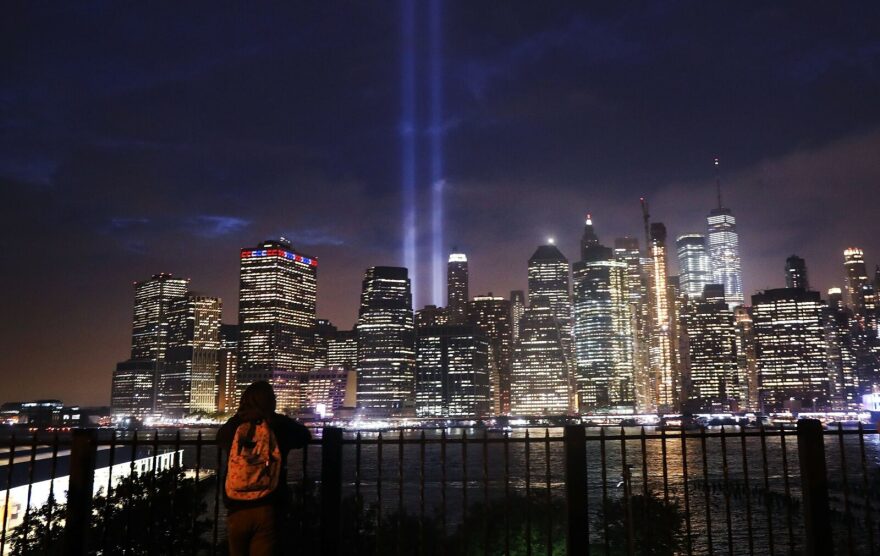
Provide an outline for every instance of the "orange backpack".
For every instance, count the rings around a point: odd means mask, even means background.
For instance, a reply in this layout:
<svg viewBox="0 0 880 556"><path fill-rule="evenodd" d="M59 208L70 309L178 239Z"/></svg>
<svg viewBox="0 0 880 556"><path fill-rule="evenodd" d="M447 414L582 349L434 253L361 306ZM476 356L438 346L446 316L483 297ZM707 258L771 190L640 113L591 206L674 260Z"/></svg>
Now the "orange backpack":
<svg viewBox="0 0 880 556"><path fill-rule="evenodd" d="M236 430L228 459L225 491L228 499L244 501L258 500L272 493L278 485L281 467L281 456L276 436L265 419L254 422L241 423Z"/></svg>

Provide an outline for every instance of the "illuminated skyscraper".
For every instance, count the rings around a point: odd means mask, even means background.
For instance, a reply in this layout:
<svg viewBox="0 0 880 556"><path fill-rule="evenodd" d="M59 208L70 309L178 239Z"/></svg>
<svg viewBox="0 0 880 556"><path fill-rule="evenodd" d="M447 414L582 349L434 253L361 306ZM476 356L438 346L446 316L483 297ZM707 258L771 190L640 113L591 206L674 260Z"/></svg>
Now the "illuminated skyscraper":
<svg viewBox="0 0 880 556"><path fill-rule="evenodd" d="M649 303L651 314L651 320L649 341L652 397L654 406L661 411L674 411L677 406L679 388L675 356L672 350L677 350L677 338L673 338L674 328L672 321L674 317L670 305L667 271L666 229L662 223L652 223L650 227L651 247L651 265L649 295Z"/></svg>
<svg viewBox="0 0 880 556"><path fill-rule="evenodd" d="M580 245L581 247L581 260L584 261L594 258L590 255L590 249L600 245L598 236L596 234L593 226L592 217L589 213L585 218L585 223Z"/></svg>
<svg viewBox="0 0 880 556"><path fill-rule="evenodd" d="M158 377L165 365L165 353L167 348L169 327L168 314L173 303L185 297L189 283L189 279L175 279L171 274L159 273L148 280L134 283L135 293L132 328L131 356L129 360L119 363L113 375L111 398L111 404L116 413L141 416L156 411Z"/></svg>
<svg viewBox="0 0 880 556"><path fill-rule="evenodd" d="M827 406L828 396L828 376L826 366L825 342L821 312L821 300L818 292L784 288L768 290L752 296L752 314L755 332L760 401L764 411L779 411L793 401L804 408L819 408Z"/></svg>
<svg viewBox="0 0 880 556"><path fill-rule="evenodd" d="M574 264L575 287L574 294L574 318L573 333L576 368L575 385L579 412L583 412L601 408L628 406L631 410L635 398L633 378L631 310L629 305L627 263L616 259L612 249L600 245L592 227L592 220L588 218L588 229L582 241L582 260Z"/></svg>
<svg viewBox="0 0 880 556"><path fill-rule="evenodd" d="M414 408L415 370L415 335L410 284L407 268L378 266L366 269L363 281L358 321L357 406L368 414L381 415L399 414Z"/></svg>
<svg viewBox="0 0 880 556"><path fill-rule="evenodd" d="M176 301L185 297L189 286L189 279L175 279L172 274L161 273L155 275L149 280L135 283L135 298L132 333L132 342L131 359L149 359L161 362L164 358L168 334L168 313L172 304Z"/></svg>
<svg viewBox="0 0 880 556"><path fill-rule="evenodd" d="M238 345L239 341L238 326L233 324L221 324L220 331L220 348L218 355L217 400L217 411L221 413L236 411L238 404L236 381L238 370Z"/></svg>
<svg viewBox="0 0 880 556"><path fill-rule="evenodd" d="M468 263L466 255L462 253L453 253L449 255L447 267L447 311L450 324L465 324L467 321L467 306L469 298L469 288Z"/></svg>
<svg viewBox="0 0 880 556"><path fill-rule="evenodd" d="M328 319L316 319L314 334L314 351L313 368L325 368L329 366L328 361L328 355L329 343L335 336L337 332L337 328Z"/></svg>
<svg viewBox="0 0 880 556"><path fill-rule="evenodd" d="M701 298L705 285L712 283L712 269L706 247L706 237L699 234L686 234L678 237L676 241L679 269L680 287L683 293L691 299Z"/></svg>
<svg viewBox="0 0 880 556"><path fill-rule="evenodd" d="M279 411L296 411L301 403L300 387L314 363L314 340L316 317L317 259L295 252L289 241L283 238L279 240L268 240L253 248L241 249L240 258L239 326L239 372L236 386L241 391L254 381L265 380L273 384Z"/></svg>
<svg viewBox="0 0 880 556"><path fill-rule="evenodd" d="M734 309L734 320L736 339L737 369L738 398L741 408L755 411L759 410L758 379L756 349L754 327L750 309L745 306L739 306Z"/></svg>
<svg viewBox="0 0 880 556"><path fill-rule="evenodd" d="M527 308L521 321L520 336L515 345L512 364L511 383L511 414L519 416L561 415L569 412L572 408L571 391L567 353L562 341L563 333L559 325L559 321L547 304L539 302Z"/></svg>
<svg viewBox="0 0 880 556"><path fill-rule="evenodd" d="M874 284L868 277L867 270L862 249L855 247L851 247L844 250L845 284L845 301L851 309L860 325L876 334L878 327L878 306L877 294Z"/></svg>
<svg viewBox="0 0 880 556"><path fill-rule="evenodd" d="M511 303L503 297L495 297L490 293L485 296L475 296L469 307L469 322L476 327L486 338L489 344L489 357L490 379L493 397L492 410L493 414L508 414L510 409L510 379L513 345L511 319Z"/></svg>
<svg viewBox="0 0 880 556"><path fill-rule="evenodd" d="M712 282L724 285L727 303L732 307L743 304L744 298L743 293L741 265L738 242L738 235L736 227L736 220L730 209L723 206L722 201L720 183L716 175L716 181L718 201L718 207L711 210L707 219L708 227L708 248L713 277ZM720 161L715 159L716 172Z"/></svg>
<svg viewBox="0 0 880 556"><path fill-rule="evenodd" d="M723 289L717 297L708 296L704 299L689 300L682 319L686 329L689 376L686 385L686 407L692 411L718 411L735 409L739 395L737 381L736 337L733 314L725 301Z"/></svg>
<svg viewBox="0 0 880 556"><path fill-rule="evenodd" d="M514 342L518 339L520 330L520 322L525 310L525 296L523 290L513 290L510 292L511 314L512 338Z"/></svg>
<svg viewBox="0 0 880 556"><path fill-rule="evenodd" d="M353 370L357 367L358 347L356 330L337 330L332 339L329 340L328 345L327 366L334 368L341 368Z"/></svg>
<svg viewBox="0 0 880 556"><path fill-rule="evenodd" d="M804 259L796 255L792 255L786 259L785 274L787 288L791 288L809 290L809 284L806 263Z"/></svg>
<svg viewBox="0 0 880 556"><path fill-rule="evenodd" d="M649 275L643 270L651 267L648 263L651 259L642 257L637 239L632 237L615 238L614 259L626 263L627 275L627 291L630 313L630 327L632 331L633 379L637 410L649 412L653 407L650 373L650 314L648 301Z"/></svg>
<svg viewBox="0 0 880 556"><path fill-rule="evenodd" d="M852 311L842 303L842 292L840 288L830 288L828 292L828 305L823 308L823 316L826 354L828 369L830 395L832 406L837 409L855 408L860 401L858 364L859 338Z"/></svg>
<svg viewBox="0 0 880 556"><path fill-rule="evenodd" d="M189 293L185 298L175 301L170 308L168 318L169 325L168 344L164 368L159 374L157 410L165 416L181 417L194 412L213 413L216 409L216 386L218 370L218 356L220 348L220 334L222 305L219 298Z"/></svg>
<svg viewBox="0 0 880 556"><path fill-rule="evenodd" d="M489 379L489 344L477 327L465 325L445 325L418 329L417 350L416 413L421 417L440 417L466 419L485 417L490 414L492 404Z"/></svg>
<svg viewBox="0 0 880 556"><path fill-rule="evenodd" d="M308 373L308 380L304 383L305 401L304 406L318 417L332 417L342 408L354 407L356 402L356 378L355 371L351 368L328 366L330 367L315 368Z"/></svg>
<svg viewBox="0 0 880 556"><path fill-rule="evenodd" d="M557 319L567 363L574 365L574 355L571 337L572 328L571 311L570 282L571 269L568 261L554 244L540 246L528 261L528 298L530 307L545 306L549 308L552 315ZM573 365L569 372L574 373Z"/></svg>

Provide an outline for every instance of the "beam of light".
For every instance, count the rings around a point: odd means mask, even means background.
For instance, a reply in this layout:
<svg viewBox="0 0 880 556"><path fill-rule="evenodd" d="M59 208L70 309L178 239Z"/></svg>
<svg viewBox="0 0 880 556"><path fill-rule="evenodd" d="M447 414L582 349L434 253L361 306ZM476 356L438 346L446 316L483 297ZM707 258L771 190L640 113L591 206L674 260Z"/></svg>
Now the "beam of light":
<svg viewBox="0 0 880 556"><path fill-rule="evenodd" d="M430 152L432 231L432 303L438 306L445 306L444 297L445 272L444 241L444 192L445 184L443 160L443 83L442 60L442 0L431 0L429 8L430 25Z"/></svg>
<svg viewBox="0 0 880 556"><path fill-rule="evenodd" d="M415 134L416 120L416 80L415 15L415 0L401 0L401 124L400 128L401 140L401 178L403 209L403 264L409 271L413 301L417 298L417 290L416 213L416 139Z"/></svg>

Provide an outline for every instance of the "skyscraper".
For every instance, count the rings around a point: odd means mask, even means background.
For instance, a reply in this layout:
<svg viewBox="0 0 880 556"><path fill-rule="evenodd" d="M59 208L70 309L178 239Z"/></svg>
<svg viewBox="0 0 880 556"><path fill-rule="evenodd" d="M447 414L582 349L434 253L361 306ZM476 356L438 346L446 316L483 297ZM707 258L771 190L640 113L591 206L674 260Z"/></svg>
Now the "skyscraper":
<svg viewBox="0 0 880 556"><path fill-rule="evenodd" d="M415 369L415 337L410 282L406 268L377 266L366 269L363 281L357 329L358 340L357 387L357 407L368 414L383 415L398 414L414 407Z"/></svg>
<svg viewBox="0 0 880 556"><path fill-rule="evenodd" d="M644 270L650 268L649 257L642 257L637 239L632 237L615 238L614 249L615 259L626 264L627 272L627 290L630 312L630 326L632 331L633 379L637 409L641 411L650 411L653 407L650 383L650 329L651 315L649 310L648 295L650 281L648 273Z"/></svg>
<svg viewBox="0 0 880 556"><path fill-rule="evenodd" d="M159 273L148 280L134 283L135 294L132 324L132 338L130 358L118 364L113 374L111 397L111 405L117 413L140 416L155 412L158 395L157 390L159 373L164 369L169 327L168 314L173 303L185 297L189 283L189 279L175 279L171 274Z"/></svg>
<svg viewBox="0 0 880 556"><path fill-rule="evenodd" d="M571 389L567 353L562 341L563 333L553 312L546 304L540 303L527 308L521 322L520 336L514 347L511 378L511 414L519 416L561 415L571 411Z"/></svg>
<svg viewBox="0 0 880 556"><path fill-rule="evenodd" d="M588 218L589 234L585 231L582 247L582 260L574 264L575 283L573 336L576 368L575 380L578 408L581 412L602 408L625 406L632 408L635 396L633 378L631 310L629 305L627 263L616 259L612 249L602 246L592 227L592 220Z"/></svg>
<svg viewBox="0 0 880 556"><path fill-rule="evenodd" d="M523 290L512 290L510 294L511 314L512 338L514 342L518 339L520 331L520 322L525 310L525 296Z"/></svg>
<svg viewBox="0 0 880 556"><path fill-rule="evenodd" d="M842 303L842 292L840 288L830 288L828 292L828 305L823 308L823 317L826 353L829 377L829 393L833 408L844 409L856 407L860 401L858 364L859 340L858 333L853 334L855 324L852 311Z"/></svg>
<svg viewBox="0 0 880 556"><path fill-rule="evenodd" d="M733 313L729 308L722 290L716 298L708 294L704 300L700 298L689 301L683 315L686 331L689 375L686 386L686 407L692 411L711 411L732 410L738 405L735 401L739 396L737 385L737 368L736 336Z"/></svg>
<svg viewBox="0 0 880 556"><path fill-rule="evenodd" d="M591 258L590 253L591 248L599 246L599 239L594 230L591 214L587 214L580 244L581 248L581 260L585 261Z"/></svg>
<svg viewBox="0 0 880 556"><path fill-rule="evenodd" d="M337 332L337 328L328 319L316 319L314 331L314 355L312 368L326 368L328 365L328 357L329 343L335 336Z"/></svg>
<svg viewBox="0 0 880 556"><path fill-rule="evenodd" d="M511 303L503 297L492 296L491 292L484 296L475 296L469 307L469 322L476 327L485 337L489 343L490 379L492 387L493 400L492 409L494 414L508 414L510 409L510 379L513 345L511 319Z"/></svg>
<svg viewBox="0 0 880 556"><path fill-rule="evenodd" d="M809 290L809 284L806 263L804 259L796 255L792 255L786 259L785 274L787 288L791 288Z"/></svg>
<svg viewBox="0 0 880 556"><path fill-rule="evenodd" d="M726 299L731 308L744 302L741 266L736 225L736 220L730 209L723 206L721 194L720 181L717 176L719 161L715 159L718 206L711 210L707 219L708 227L708 247L713 276L712 283L723 284L725 291Z"/></svg>
<svg viewBox="0 0 880 556"><path fill-rule="evenodd" d="M169 329L165 365L159 375L157 410L166 416L181 417L194 412L213 413L216 409L216 385L217 379L222 305L219 298L188 293L185 298L175 301L169 311Z"/></svg>
<svg viewBox="0 0 880 556"><path fill-rule="evenodd" d="M825 360L825 342L821 314L821 300L818 292L784 288L768 290L752 296L753 318L756 340L756 352L758 367L759 393L763 411L778 411L784 409L791 401L805 408L818 408L827 406L828 392L828 378Z"/></svg>
<svg viewBox="0 0 880 556"><path fill-rule="evenodd" d="M278 240L268 240L253 248L241 249L240 257L239 330L240 335L238 388L242 390L256 380L266 380L272 384L276 394L279 411L295 411L301 403L300 387L314 363L314 331L316 319L317 260L294 251L290 242L282 238Z"/></svg>
<svg viewBox="0 0 880 556"><path fill-rule="evenodd" d="M221 324L220 331L220 348L218 354L217 399L217 411L221 413L237 410L238 404L236 381L238 370L238 350L239 336L237 324Z"/></svg>
<svg viewBox="0 0 880 556"><path fill-rule="evenodd" d="M427 305L415 313L415 323L416 327L440 326L449 324L449 313L447 308L439 307L432 305Z"/></svg>
<svg viewBox="0 0 880 556"><path fill-rule="evenodd" d="M734 309L734 322L736 339L738 397L741 407L756 412L759 408L759 396L757 362L754 326L750 309L745 306L739 306Z"/></svg>
<svg viewBox="0 0 880 556"><path fill-rule="evenodd" d="M649 303L651 314L650 334L649 338L651 387L653 404L659 411L674 411L678 402L678 377L676 373L676 360L673 350L677 350L677 339L673 337L673 315L670 306L667 271L666 227L661 223L651 223L650 228L651 248L651 265L649 295Z"/></svg>
<svg viewBox="0 0 880 556"><path fill-rule="evenodd" d="M329 340L328 344L327 367L342 368L349 370L353 370L357 367L358 348L357 335L356 330L337 330L332 339Z"/></svg>
<svg viewBox="0 0 880 556"><path fill-rule="evenodd" d="M469 288L468 263L466 255L462 253L450 253L447 266L447 311L450 324L465 324L467 321L467 306L469 298Z"/></svg>
<svg viewBox="0 0 880 556"><path fill-rule="evenodd" d="M570 266L568 261L554 244L540 246L528 261L528 298L530 307L545 306L549 308L551 313L557 320L567 364L574 365L574 355L571 337L571 327ZM573 375L574 366L568 372Z"/></svg>
<svg viewBox="0 0 880 556"><path fill-rule="evenodd" d="M679 267L680 287L683 293L691 299L701 298L705 285L712 283L712 269L706 247L706 237L699 234L687 234L678 237L676 243Z"/></svg>
<svg viewBox="0 0 880 556"><path fill-rule="evenodd" d="M845 299L859 323L863 328L871 330L876 334L878 328L877 323L878 318L877 309L877 293L873 283L868 277L863 250L857 247L851 247L844 250L845 283Z"/></svg>
<svg viewBox="0 0 880 556"><path fill-rule="evenodd" d="M491 408L491 399L489 379L489 346L487 340L476 327L467 325L448 325L422 328L418 330L417 348L416 413L422 417L441 417L465 419L479 418L489 415Z"/></svg>

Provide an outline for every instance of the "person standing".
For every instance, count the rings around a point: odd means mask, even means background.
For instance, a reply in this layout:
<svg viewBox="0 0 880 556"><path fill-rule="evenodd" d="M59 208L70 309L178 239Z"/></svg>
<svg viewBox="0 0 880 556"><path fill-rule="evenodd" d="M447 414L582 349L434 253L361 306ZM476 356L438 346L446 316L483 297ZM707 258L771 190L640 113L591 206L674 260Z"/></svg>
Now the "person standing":
<svg viewBox="0 0 880 556"><path fill-rule="evenodd" d="M290 493L287 483L287 456L289 451L306 447L311 437L307 428L295 420L275 412L276 400L272 387L267 381L257 381L248 386L242 395L238 412L220 428L216 437L219 446L228 454L226 479L224 485L224 502L227 509L227 534L230 556L273 556L280 553L280 525L289 507Z"/></svg>

